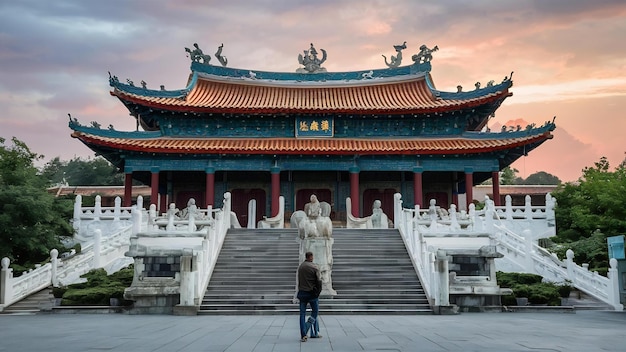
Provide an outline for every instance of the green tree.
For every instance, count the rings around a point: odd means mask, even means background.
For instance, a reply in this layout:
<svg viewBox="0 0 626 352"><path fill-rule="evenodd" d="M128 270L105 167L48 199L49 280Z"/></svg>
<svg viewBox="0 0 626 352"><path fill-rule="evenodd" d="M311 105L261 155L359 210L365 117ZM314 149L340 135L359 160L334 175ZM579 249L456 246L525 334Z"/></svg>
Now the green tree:
<svg viewBox="0 0 626 352"><path fill-rule="evenodd" d="M526 179L522 180L524 185L557 185L561 183L560 179L553 175L543 171L540 171L530 175Z"/></svg>
<svg viewBox="0 0 626 352"><path fill-rule="evenodd" d="M521 184L522 178L516 176L516 175L519 171L516 169L509 166L507 166L501 171L500 178L500 184L505 185L510 185Z"/></svg>
<svg viewBox="0 0 626 352"><path fill-rule="evenodd" d="M39 262L47 258L51 249L64 247L60 241L63 236L71 236L74 232L68 221L72 215L72 200L63 198L56 198L46 192L47 181L39 175L33 161L43 158L30 150L26 144L14 137L12 140L13 146L5 146L5 139L0 137L0 257L9 257L14 264L25 265Z"/></svg>
<svg viewBox="0 0 626 352"><path fill-rule="evenodd" d="M67 162L61 161L58 157L46 163L41 173L48 181L50 185L66 182L71 185L78 186L100 186L123 185L124 177L122 173L105 159L101 157L84 160L77 157Z"/></svg>
<svg viewBox="0 0 626 352"><path fill-rule="evenodd" d="M623 163L612 172L607 158L603 157L591 167L586 167L581 178L577 182L561 184L553 193L557 201L555 212L557 228L557 234L553 241L568 244L586 239L590 239L594 233L603 236L602 242L595 239L580 244L587 253L596 252L588 247L589 243L599 246L599 250L608 255L606 237L626 234L626 169ZM596 263L589 263L591 267L604 265L600 263L607 258L601 259L594 255ZM584 254L575 252L577 261Z"/></svg>

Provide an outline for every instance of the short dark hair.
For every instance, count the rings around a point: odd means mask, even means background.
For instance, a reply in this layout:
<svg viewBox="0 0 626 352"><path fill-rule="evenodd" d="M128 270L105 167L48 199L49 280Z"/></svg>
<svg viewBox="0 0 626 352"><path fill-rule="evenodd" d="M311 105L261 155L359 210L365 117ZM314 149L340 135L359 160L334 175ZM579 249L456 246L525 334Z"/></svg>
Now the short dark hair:
<svg viewBox="0 0 626 352"><path fill-rule="evenodd" d="M312 257L313 257L313 253L309 251L310 252L306 252L305 254L305 258L308 259Z"/></svg>

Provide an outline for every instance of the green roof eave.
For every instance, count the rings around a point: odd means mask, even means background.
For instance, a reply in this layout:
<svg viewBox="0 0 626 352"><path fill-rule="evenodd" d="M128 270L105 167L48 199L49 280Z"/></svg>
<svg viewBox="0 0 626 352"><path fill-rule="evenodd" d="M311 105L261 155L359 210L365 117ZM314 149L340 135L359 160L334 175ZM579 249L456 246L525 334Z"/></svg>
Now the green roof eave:
<svg viewBox="0 0 626 352"><path fill-rule="evenodd" d="M103 129L99 127L88 126L84 126L80 124L77 120L71 119L69 123L69 128L75 131L98 136L114 138L150 139L151 138L161 137L162 135L160 131L120 131L114 130L111 125L108 129Z"/></svg>

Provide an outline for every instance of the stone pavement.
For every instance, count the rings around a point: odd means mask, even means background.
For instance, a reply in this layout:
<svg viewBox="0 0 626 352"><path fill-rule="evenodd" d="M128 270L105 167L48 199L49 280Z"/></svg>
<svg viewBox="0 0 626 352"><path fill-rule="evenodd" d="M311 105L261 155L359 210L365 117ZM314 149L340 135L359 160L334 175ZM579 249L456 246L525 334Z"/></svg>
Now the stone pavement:
<svg viewBox="0 0 626 352"><path fill-rule="evenodd" d="M0 316L0 351L237 351L475 351L625 351L624 334L626 327L626 312L585 310L574 313L466 313L450 316L421 315L415 316L348 315L336 316L321 316L321 339L310 339L302 344L299 340L298 315L263 316L191 316L100 314L62 314L6 315Z"/></svg>

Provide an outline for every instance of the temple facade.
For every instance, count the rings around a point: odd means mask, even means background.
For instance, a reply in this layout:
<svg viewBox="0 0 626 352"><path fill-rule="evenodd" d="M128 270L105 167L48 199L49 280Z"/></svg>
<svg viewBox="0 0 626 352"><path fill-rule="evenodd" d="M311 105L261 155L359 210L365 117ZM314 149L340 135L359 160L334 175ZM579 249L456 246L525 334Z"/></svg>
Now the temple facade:
<svg viewBox="0 0 626 352"><path fill-rule="evenodd" d="M400 65L406 44L394 47L398 53L385 68L347 72L327 72L322 66L327 57L325 49L321 58L313 45L297 58L302 66L292 73L229 68L220 46L216 55L220 64L212 65L196 44L194 50L186 49L192 61L187 87L177 90L149 89L143 81L139 87L129 80L125 83L110 75L111 94L123 103L137 123L137 131L118 131L113 128L103 129L96 123L86 127L70 117L71 135L122 170L126 175L124 204L130 205L132 180L138 180L152 188L147 204L156 204L162 213L171 202L183 209L191 196L199 207L219 206L224 192L232 193L232 206L242 224L247 223L247 202L256 198L258 219L279 214L279 196L284 196L286 216L303 207L312 194L332 205L332 220L345 220L346 198L350 196L352 216L371 215L373 200L380 200L385 214L393 214L393 193L402 193L405 207L425 206L434 198L441 207L457 202L459 194L465 194L466 205L473 201L472 186L491 178L493 199L500 203L498 174L501 170L552 137L554 120L541 125L489 131L486 124L504 100L511 95L512 74L498 83L491 81L482 88L479 83L470 91L445 92L436 89L431 74L432 49L422 46L409 65Z"/></svg>

